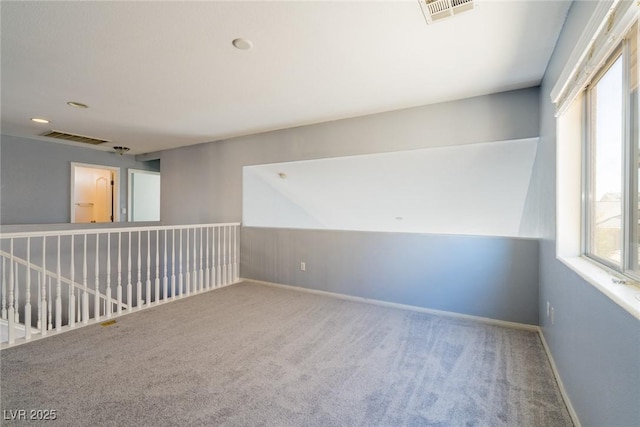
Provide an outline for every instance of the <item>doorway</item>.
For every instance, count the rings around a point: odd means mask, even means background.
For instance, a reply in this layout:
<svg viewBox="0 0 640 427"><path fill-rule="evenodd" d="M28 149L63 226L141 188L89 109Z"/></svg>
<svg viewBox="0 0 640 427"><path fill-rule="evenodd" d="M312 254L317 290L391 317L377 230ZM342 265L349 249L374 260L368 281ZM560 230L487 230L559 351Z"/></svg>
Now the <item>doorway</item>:
<svg viewBox="0 0 640 427"><path fill-rule="evenodd" d="M102 223L118 221L119 203L119 168L77 163L71 163L71 223Z"/></svg>
<svg viewBox="0 0 640 427"><path fill-rule="evenodd" d="M132 169L128 169L128 221L160 221L160 184L161 186L160 172Z"/></svg>

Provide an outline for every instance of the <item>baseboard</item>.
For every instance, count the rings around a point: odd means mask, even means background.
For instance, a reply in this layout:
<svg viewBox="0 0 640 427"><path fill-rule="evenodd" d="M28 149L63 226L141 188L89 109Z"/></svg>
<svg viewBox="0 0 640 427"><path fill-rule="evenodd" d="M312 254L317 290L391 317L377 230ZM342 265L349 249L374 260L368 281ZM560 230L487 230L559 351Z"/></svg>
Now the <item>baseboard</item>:
<svg viewBox="0 0 640 427"><path fill-rule="evenodd" d="M331 297L350 301L366 303L381 306L417 312L444 316L461 319L471 320L493 325L516 329L526 330L535 332L539 332L539 327L535 325L500 320L483 317L421 307L366 298L331 292L269 282L245 278L239 280L270 286L277 287Z"/></svg>
<svg viewBox="0 0 640 427"><path fill-rule="evenodd" d="M544 336L542 329L538 326L538 332L549 361L557 383L562 396L568 411L570 415L575 427L581 427L581 423L568 395L563 383L551 352L549 347Z"/></svg>

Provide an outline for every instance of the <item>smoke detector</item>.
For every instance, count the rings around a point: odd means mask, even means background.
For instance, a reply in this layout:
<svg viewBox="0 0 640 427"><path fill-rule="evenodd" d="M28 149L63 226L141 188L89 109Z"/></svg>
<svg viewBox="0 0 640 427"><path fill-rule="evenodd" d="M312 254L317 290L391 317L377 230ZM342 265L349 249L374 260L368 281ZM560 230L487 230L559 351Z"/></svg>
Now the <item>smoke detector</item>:
<svg viewBox="0 0 640 427"><path fill-rule="evenodd" d="M428 24L453 16L466 11L473 10L477 4L476 0L419 0L420 5L425 19Z"/></svg>

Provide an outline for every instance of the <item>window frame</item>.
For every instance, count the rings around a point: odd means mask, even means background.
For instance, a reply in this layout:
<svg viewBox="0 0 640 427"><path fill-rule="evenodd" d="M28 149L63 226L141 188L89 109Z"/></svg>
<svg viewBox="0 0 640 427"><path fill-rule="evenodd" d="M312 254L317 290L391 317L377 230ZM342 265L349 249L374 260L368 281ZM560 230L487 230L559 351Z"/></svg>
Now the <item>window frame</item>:
<svg viewBox="0 0 640 427"><path fill-rule="evenodd" d="M637 256L639 239L633 237L638 231L638 224L633 225L634 218L637 223L639 215L632 211L632 206L639 203L639 197L632 192L638 192L638 183L632 180L638 178L638 164L633 160L638 158L638 142L632 133L633 125L631 103L632 97L636 97L636 109L638 104L638 90L634 94L630 85L631 58L630 37L638 37L637 23L632 26L595 73L590 81L583 90L582 123L583 142L582 147L582 177L581 182L582 192L581 215L581 252L584 257L604 268L624 276L635 282L640 281L640 271L632 269L632 256ZM594 147L595 141L593 121L594 97L592 92L600 81L618 60L622 60L622 92L623 97L621 125L622 129L621 166L621 232L621 248L620 266L594 253L592 236L594 229L592 209L594 205L593 192L595 169ZM637 54L633 59L638 67Z"/></svg>
<svg viewBox="0 0 640 427"><path fill-rule="evenodd" d="M556 161L555 176L555 227L541 230L544 243L547 235L554 237L555 259L627 313L640 321L640 282L607 267L584 255L583 246L584 219L583 214L584 196L582 182L584 170L583 153L585 140L584 91L585 87L640 17L640 4L633 2L600 1L597 5L549 94L551 101L555 106L555 157ZM634 137L638 137L638 131L634 123ZM634 88L637 83L635 73L633 79ZM633 117L640 117L637 110ZM633 97L634 102L638 102L638 97Z"/></svg>

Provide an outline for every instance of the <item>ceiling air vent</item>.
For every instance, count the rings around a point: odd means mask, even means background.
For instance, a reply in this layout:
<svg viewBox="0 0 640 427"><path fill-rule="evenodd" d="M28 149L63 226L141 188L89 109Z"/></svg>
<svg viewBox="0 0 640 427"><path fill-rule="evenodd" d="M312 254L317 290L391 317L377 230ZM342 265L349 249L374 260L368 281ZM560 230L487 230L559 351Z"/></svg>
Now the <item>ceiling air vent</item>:
<svg viewBox="0 0 640 427"><path fill-rule="evenodd" d="M466 11L473 10L476 5L476 0L419 0L427 24L430 24L436 21L447 18Z"/></svg>
<svg viewBox="0 0 640 427"><path fill-rule="evenodd" d="M42 136L70 141L89 144L93 145L97 145L105 143L111 141L91 137L80 135L64 132L54 130L48 131L50 132L45 132Z"/></svg>

